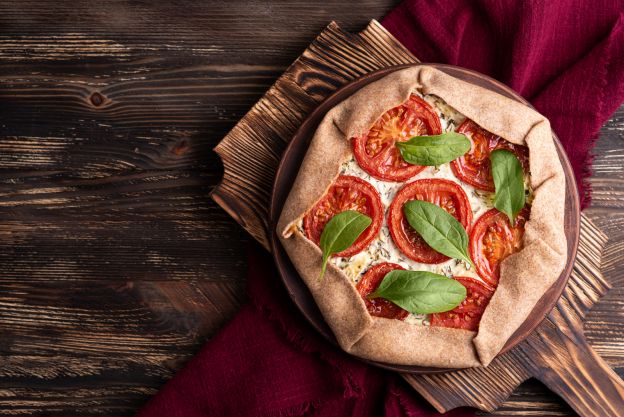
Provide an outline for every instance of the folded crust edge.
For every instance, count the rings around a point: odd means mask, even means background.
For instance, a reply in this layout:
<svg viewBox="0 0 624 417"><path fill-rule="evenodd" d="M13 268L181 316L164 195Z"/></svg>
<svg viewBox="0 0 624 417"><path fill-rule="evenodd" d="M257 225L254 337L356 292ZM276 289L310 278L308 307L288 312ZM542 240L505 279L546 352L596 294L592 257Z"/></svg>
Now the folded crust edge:
<svg viewBox="0 0 624 417"><path fill-rule="evenodd" d="M429 66L419 66L396 71L358 91L328 112L317 129L282 212L277 227L279 237L292 262L306 284L343 350L363 358L396 364L459 368L486 365L498 354L509 338L526 319L541 297L556 280L563 269L567 254L567 245L564 230L565 178L547 119L529 107L491 91L458 79ZM403 102L416 90L424 94L434 94L484 128L514 143L528 145L529 159L534 197L529 220L526 224L523 249L502 261L499 286L483 315L478 334L462 330L412 326L403 322L370 316L352 281L339 269L330 264L324 279L320 282L321 250L298 230L297 222L323 195L339 173L340 167L350 151L350 138L364 133L387 110Z"/></svg>

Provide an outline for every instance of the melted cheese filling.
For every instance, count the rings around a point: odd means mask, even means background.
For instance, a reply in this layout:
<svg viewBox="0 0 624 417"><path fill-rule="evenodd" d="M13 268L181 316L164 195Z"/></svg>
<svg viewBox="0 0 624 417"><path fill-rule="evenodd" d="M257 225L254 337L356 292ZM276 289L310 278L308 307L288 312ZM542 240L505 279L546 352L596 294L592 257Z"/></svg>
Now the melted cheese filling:
<svg viewBox="0 0 624 417"><path fill-rule="evenodd" d="M473 269L462 261L454 259L438 264L424 264L411 260L400 251L391 238L387 223L387 211L397 192L407 183L420 179L433 178L450 180L460 185L468 197L473 212L473 224L483 214L493 208L494 193L478 190L468 184L461 182L453 173L449 163L436 167L426 167L422 172L405 182L391 182L379 180L371 176L360 167L352 154L341 166L340 174L355 176L363 179L370 183L379 193L385 209L382 226L378 237L363 251L351 257L339 257L331 258L330 262L340 269L356 284L366 270L374 264L385 262L396 263L409 270L423 270L445 275L449 277L456 276L467 276L484 282ZM432 95L418 95L430 104L439 117L443 132L455 131L458 126L464 121L465 117L447 104L439 97ZM408 323L422 325L429 325L429 315L411 314L404 320ZM298 227L302 230L301 221Z"/></svg>

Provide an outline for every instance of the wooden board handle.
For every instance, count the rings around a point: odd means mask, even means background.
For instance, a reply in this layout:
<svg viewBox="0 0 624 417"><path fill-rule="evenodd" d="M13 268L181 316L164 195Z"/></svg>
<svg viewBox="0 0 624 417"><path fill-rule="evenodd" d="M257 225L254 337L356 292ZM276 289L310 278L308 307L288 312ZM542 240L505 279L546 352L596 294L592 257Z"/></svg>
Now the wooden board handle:
<svg viewBox="0 0 624 417"><path fill-rule="evenodd" d="M572 338L562 335L562 340L567 351L565 355L552 352L532 357L531 361L536 367L535 377L541 381L550 389L559 395L577 412L584 417L599 417L624 416L624 382L594 350L587 342L584 337Z"/></svg>

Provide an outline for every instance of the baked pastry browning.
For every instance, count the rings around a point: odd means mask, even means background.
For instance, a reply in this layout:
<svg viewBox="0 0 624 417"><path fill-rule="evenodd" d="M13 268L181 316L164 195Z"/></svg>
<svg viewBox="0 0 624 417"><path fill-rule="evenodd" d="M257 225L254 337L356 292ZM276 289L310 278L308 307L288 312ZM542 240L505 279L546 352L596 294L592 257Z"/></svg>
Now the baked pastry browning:
<svg viewBox="0 0 624 417"><path fill-rule="evenodd" d="M540 298L559 276L565 264L567 251L563 225L564 215L565 178L547 119L523 104L455 78L428 66L418 66L397 71L363 88L328 112L316 131L278 222L278 236L343 349L357 356L386 363L443 367L470 367L489 364L528 316ZM429 182L452 203L451 212L474 238L475 224L480 231L497 218L493 213L486 175L469 174L479 162L458 160L444 166L423 168L398 162L395 155L384 156L385 164L373 164L362 159L375 154L375 141L368 141L367 155L355 148L367 146L359 138L376 134L380 118L393 111L405 122L392 134L402 137L437 134L443 131L477 132L479 127L493 136L475 138L472 146L499 146L494 136L503 138L506 145L531 172L527 177L531 215L520 214L524 235L513 228L507 232L521 237L499 266L470 268L467 264L428 252L426 247L409 252L398 244L401 225L389 215L395 196L410 192L427 201ZM478 322L469 309L458 308L467 326L453 325L459 318L453 312L420 316L403 312L395 306L365 301L363 287L379 277L372 277L373 268L384 262L392 264L385 269L420 269L453 276L469 290L467 300L481 304L482 299L491 297ZM379 198L386 212L355 243L360 246L368 245L359 255L348 252L331 259L323 279L319 280L323 256L318 245L319 224L327 221L314 210L326 202L328 193L333 196L332 206L369 213L372 218L379 218ZM373 185L380 195L374 196L367 186L358 185L361 194L346 196L336 185L355 177ZM442 111L441 125L427 115L418 120L409 119L413 113L427 108L427 102L438 111ZM523 147L528 148L528 166L525 159ZM479 247L471 248L473 260ZM384 312L374 316L376 307ZM367 272L366 283L359 282ZM465 176L472 175L474 185ZM383 249L389 253L376 254Z"/></svg>

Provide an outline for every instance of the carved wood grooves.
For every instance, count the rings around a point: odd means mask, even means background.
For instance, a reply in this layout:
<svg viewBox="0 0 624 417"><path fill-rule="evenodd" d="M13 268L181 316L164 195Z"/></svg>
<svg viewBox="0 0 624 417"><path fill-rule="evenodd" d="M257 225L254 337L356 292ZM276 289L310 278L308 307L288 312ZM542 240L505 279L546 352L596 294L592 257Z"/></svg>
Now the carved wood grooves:
<svg viewBox="0 0 624 417"><path fill-rule="evenodd" d="M601 253L607 238L586 217L582 216L581 237L577 259L569 283L557 305L538 329L513 350L495 360L486 368L476 368L441 374L417 375L404 375L405 379L440 412L467 405L487 411L494 411L519 384L531 377L536 377L561 396L582 416L615 416L624 409L624 389L620 379L586 342L582 328L582 320L587 311L609 288L600 271ZM366 73L386 66L419 61L373 20L363 32L354 35L344 32L333 22L319 35L261 99L215 148L223 161L225 174L222 181L210 195L220 205L256 239L268 248L267 229L268 204L275 172L283 150L298 127L312 109L338 87Z"/></svg>
<svg viewBox="0 0 624 417"><path fill-rule="evenodd" d="M217 146L215 150L221 157L224 167L223 179L210 195L222 207L257 240L268 250L267 228L268 206L274 175L284 148L301 123L313 108L338 87L368 72L395 64L418 62L416 58L393 38L379 23L373 20L361 34L350 34L342 31L334 21L324 30Z"/></svg>
<svg viewBox="0 0 624 417"><path fill-rule="evenodd" d="M592 349L583 336L582 319L589 310L610 288L600 273L601 252L607 240L605 235L585 217L581 215L581 234L577 257L569 282L555 308L537 330L518 346L495 360L486 369L476 368L442 374L420 375L404 375L407 381L440 411L446 411L461 405L468 405L488 411L494 411L518 385L530 377L535 377L543 382L552 390L561 396L582 416L618 416L617 410L624 413L624 393L622 381ZM610 394L608 400L603 396Z"/></svg>

